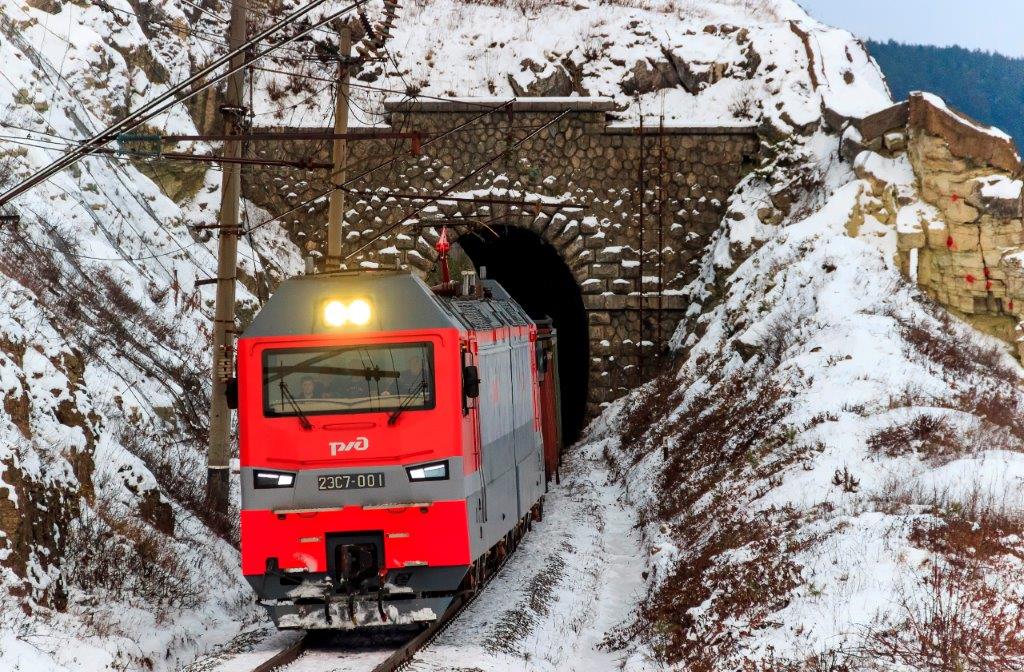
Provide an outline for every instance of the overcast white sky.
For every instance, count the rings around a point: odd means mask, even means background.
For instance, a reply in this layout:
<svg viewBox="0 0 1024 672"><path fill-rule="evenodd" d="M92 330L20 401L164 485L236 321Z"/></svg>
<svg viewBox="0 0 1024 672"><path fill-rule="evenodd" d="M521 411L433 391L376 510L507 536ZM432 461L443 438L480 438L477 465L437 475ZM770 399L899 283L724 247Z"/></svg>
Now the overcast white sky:
<svg viewBox="0 0 1024 672"><path fill-rule="evenodd" d="M879 40L893 39L903 42L941 45L957 45L994 51L1013 56L1024 56L1024 0L893 0L797 0L812 16L829 24L844 28L861 37Z"/></svg>

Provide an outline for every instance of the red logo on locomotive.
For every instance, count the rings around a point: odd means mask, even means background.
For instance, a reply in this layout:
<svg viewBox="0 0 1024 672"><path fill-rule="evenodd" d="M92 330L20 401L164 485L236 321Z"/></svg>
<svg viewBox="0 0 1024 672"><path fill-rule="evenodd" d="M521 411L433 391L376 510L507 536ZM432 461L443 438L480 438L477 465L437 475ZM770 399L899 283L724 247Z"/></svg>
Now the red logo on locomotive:
<svg viewBox="0 0 1024 672"><path fill-rule="evenodd" d="M340 453L354 451L366 451L369 447L369 440L365 437L357 437L355 440L347 442L330 442L330 446L331 456L336 456Z"/></svg>

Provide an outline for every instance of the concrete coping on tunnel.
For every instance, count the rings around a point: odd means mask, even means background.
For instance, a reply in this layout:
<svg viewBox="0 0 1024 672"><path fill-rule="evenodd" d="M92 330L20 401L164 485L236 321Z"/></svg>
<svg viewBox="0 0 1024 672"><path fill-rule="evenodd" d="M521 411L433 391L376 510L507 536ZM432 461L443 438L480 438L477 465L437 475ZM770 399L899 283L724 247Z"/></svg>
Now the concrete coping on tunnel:
<svg viewBox="0 0 1024 672"><path fill-rule="evenodd" d="M483 112L490 108L501 107L513 99L506 97L463 97L444 100L420 99L388 99L383 102L386 112L449 113ZM562 112L567 111L590 112L610 112L619 109L611 98L603 97L533 97L531 98L515 98L510 106L513 112Z"/></svg>
<svg viewBox="0 0 1024 672"><path fill-rule="evenodd" d="M735 124L715 122L707 123L668 123L661 125L656 121L650 125L645 123L642 129L643 135L713 135L756 135L759 126L748 124ZM612 135L638 135L641 131L640 123L632 120L627 122L615 122L607 124L604 133Z"/></svg>

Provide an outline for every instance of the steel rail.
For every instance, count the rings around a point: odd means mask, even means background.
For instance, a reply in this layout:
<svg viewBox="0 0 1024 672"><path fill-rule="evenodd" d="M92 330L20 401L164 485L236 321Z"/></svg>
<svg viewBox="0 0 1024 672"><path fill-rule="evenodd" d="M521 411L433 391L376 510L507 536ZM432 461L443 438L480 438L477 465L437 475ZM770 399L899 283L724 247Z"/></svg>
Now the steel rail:
<svg viewBox="0 0 1024 672"><path fill-rule="evenodd" d="M412 662L416 654L428 646L441 635L454 620L479 597L494 578L498 575L518 549L519 545L533 526L528 524L494 569L489 573L472 589L457 593L442 616L398 648L385 659L373 668L373 672L399 672ZM308 633L251 670L251 672L273 672L296 661L310 650L310 634ZM532 509L526 519L535 515Z"/></svg>
<svg viewBox="0 0 1024 672"><path fill-rule="evenodd" d="M480 591L472 593L461 593L456 597L442 616L427 628L399 648L384 661L380 663L374 668L373 672L396 672L412 661L416 654L436 639L446 628L473 600Z"/></svg>
<svg viewBox="0 0 1024 672"><path fill-rule="evenodd" d="M288 665L296 660L307 650L309 637L308 633L301 637L295 642L254 668L251 672L270 672L281 667Z"/></svg>
<svg viewBox="0 0 1024 672"><path fill-rule="evenodd" d="M384 661L376 666L372 672L398 672L410 664L417 653L425 648L444 632L451 623L482 594L487 585L498 575L518 548L519 544L530 530L531 526L524 529L522 534L493 570L472 590L459 593L442 616L421 633L402 646ZM532 510L528 516L533 516Z"/></svg>

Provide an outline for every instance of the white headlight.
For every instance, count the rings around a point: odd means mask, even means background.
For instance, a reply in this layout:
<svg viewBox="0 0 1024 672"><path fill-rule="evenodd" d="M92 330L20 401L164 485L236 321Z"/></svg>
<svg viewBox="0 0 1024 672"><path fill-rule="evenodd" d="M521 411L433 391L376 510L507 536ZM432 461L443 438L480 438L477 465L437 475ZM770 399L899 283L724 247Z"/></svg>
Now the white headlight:
<svg viewBox="0 0 1024 672"><path fill-rule="evenodd" d="M447 462L435 463L406 468L410 481L448 480L449 476Z"/></svg>
<svg viewBox="0 0 1024 672"><path fill-rule="evenodd" d="M339 327L344 325L349 318L349 311L345 304L340 301L332 300L325 304L323 311L323 320L326 325L333 327Z"/></svg>
<svg viewBox="0 0 1024 672"><path fill-rule="evenodd" d="M254 471L254 487L257 489L264 489L294 487L295 473L263 471Z"/></svg>
<svg viewBox="0 0 1024 672"><path fill-rule="evenodd" d="M355 324L361 326L365 325L370 321L371 315L371 309L369 304L365 300L357 299L348 304L348 319Z"/></svg>

